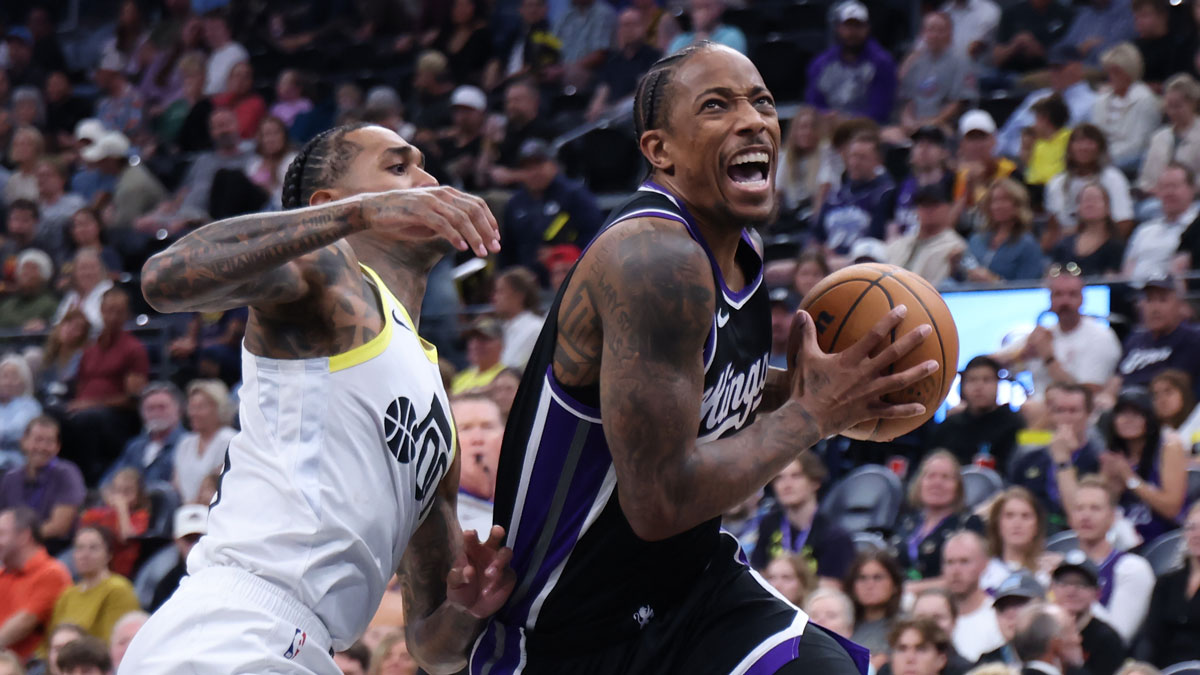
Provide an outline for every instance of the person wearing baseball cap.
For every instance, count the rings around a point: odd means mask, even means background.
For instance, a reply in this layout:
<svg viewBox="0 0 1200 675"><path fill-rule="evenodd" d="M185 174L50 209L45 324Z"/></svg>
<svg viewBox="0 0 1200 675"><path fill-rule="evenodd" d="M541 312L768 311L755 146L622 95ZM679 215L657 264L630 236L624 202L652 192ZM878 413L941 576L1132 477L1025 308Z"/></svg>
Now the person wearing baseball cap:
<svg viewBox="0 0 1200 675"><path fill-rule="evenodd" d="M833 8L836 40L830 47L811 61L807 73L806 101L824 111L832 111L846 117L868 117L880 124L888 123L896 99L897 80L896 64L888 52L870 36L869 14L866 6L857 0L845 0Z"/></svg>
<svg viewBox="0 0 1200 675"><path fill-rule="evenodd" d="M437 141L437 148L440 160L453 175L465 190L475 189L477 183L476 168L482 151L483 129L487 113L487 98L485 93L477 87L463 84L454 90L449 100L452 120L449 135Z"/></svg>
<svg viewBox="0 0 1200 675"><path fill-rule="evenodd" d="M1151 274L1137 286L1140 292L1138 307L1141 325L1125 340L1123 357L1119 363L1112 385L1114 392L1121 386L1136 386L1148 388L1152 379L1164 370L1175 369L1185 371L1192 379L1193 389L1200 397L1200 328L1183 320L1185 305L1176 279L1168 273Z"/></svg>
<svg viewBox="0 0 1200 675"><path fill-rule="evenodd" d="M912 144L909 154L910 175L900 183L897 193L894 222L899 225L899 235L907 234L917 229L920 225L915 202L915 197L918 191L927 186L937 186L949 195L953 189L954 177L946 165L949 157L946 133L941 126L930 124L918 128L908 137Z"/></svg>
<svg viewBox="0 0 1200 675"><path fill-rule="evenodd" d="M1092 608L1097 602L1099 595L1099 570L1082 550L1073 550L1066 553L1053 572L1050 588L1054 603L1068 613L1079 628L1085 660L1083 665L1086 671L1094 675L1112 675L1121 665L1127 654L1123 638L1112 626L1092 614Z"/></svg>
<svg viewBox="0 0 1200 675"><path fill-rule="evenodd" d="M1021 662L1012 646L1012 640L1016 633L1018 621L1022 610L1031 603L1042 600L1045 596L1045 590L1029 570L1020 570L1009 577L996 589L992 605L1004 644L995 650L982 654L979 659L978 664L993 663L1001 663L1021 667Z"/></svg>
<svg viewBox="0 0 1200 675"><path fill-rule="evenodd" d="M959 119L958 132L958 169L955 177L954 198L968 209L974 208L996 181L1010 176L1017 170L1017 164L1009 158L995 155L997 125L988 111L977 109L966 111Z"/></svg>
<svg viewBox="0 0 1200 675"><path fill-rule="evenodd" d="M176 509L173 519L173 532L175 548L178 554L176 565L165 573L154 587L151 601L147 608L151 613L164 603L174 592L182 579L186 574L186 563L188 555L193 547L207 531L208 515L208 507L200 504L184 504ZM151 561L161 558L156 555Z"/></svg>
<svg viewBox="0 0 1200 675"><path fill-rule="evenodd" d="M919 226L888 244L886 261L919 274L935 286L952 277L958 262L967 247L967 242L953 228L953 201L946 181L919 187L912 199Z"/></svg>
<svg viewBox="0 0 1200 675"><path fill-rule="evenodd" d="M450 394L457 395L487 386L506 368L500 357L503 351L503 326L497 319L485 316L479 318L472 322L463 335L467 348L467 359L471 366L455 375L451 383Z"/></svg>

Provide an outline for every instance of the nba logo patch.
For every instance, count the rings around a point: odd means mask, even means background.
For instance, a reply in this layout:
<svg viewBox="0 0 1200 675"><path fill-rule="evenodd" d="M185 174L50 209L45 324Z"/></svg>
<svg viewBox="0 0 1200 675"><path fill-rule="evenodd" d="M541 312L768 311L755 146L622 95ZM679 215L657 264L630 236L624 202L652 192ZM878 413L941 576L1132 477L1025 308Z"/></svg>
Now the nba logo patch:
<svg viewBox="0 0 1200 675"><path fill-rule="evenodd" d="M295 658L306 641L306 633L297 627L290 646L283 654L285 658L290 660Z"/></svg>

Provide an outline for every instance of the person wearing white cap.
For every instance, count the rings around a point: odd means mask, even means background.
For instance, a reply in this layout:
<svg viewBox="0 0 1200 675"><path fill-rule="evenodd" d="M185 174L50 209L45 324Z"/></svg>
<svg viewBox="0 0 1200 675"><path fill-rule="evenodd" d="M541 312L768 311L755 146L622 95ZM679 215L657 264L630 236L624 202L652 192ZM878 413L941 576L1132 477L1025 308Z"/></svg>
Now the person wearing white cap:
<svg viewBox="0 0 1200 675"><path fill-rule="evenodd" d="M160 606L172 595L187 572L186 565L188 554L203 535L207 533L208 515L208 506L199 504L184 504L176 509L173 519L174 546L178 554L178 560L175 566L162 577L154 588L153 598L148 608L152 612Z"/></svg>
<svg viewBox="0 0 1200 675"><path fill-rule="evenodd" d="M130 145L128 138L122 132L106 132L80 153L81 158L90 165L89 171L95 171L98 177L94 182L89 178L87 182L93 184L97 190L111 193L115 210L110 226L122 229L131 227L137 218L151 211L169 196L161 183L142 163L133 164L129 163ZM83 176L78 173L72 183L73 189Z"/></svg>
<svg viewBox="0 0 1200 675"><path fill-rule="evenodd" d="M448 135L438 140L437 147L441 160L463 188L469 190L475 187L477 182L476 169L482 150L483 128L487 112L487 98L485 93L475 86L463 85L455 89L450 98L452 124Z"/></svg>
<svg viewBox="0 0 1200 675"><path fill-rule="evenodd" d="M846 0L833 9L836 20L836 42L824 52L813 59L808 68L806 101L820 109L832 111L845 116L866 116L883 125L890 119L894 105L897 86L897 67L890 54L870 36L869 14L866 6L856 0Z"/></svg>
<svg viewBox="0 0 1200 675"><path fill-rule="evenodd" d="M16 282L14 291L6 295L0 302L0 329L9 330L21 329L33 331L45 329L58 306L58 300L48 286L53 274L53 266L49 255L38 249L31 248L24 251L16 258Z"/></svg>
<svg viewBox="0 0 1200 675"><path fill-rule="evenodd" d="M959 120L959 138L958 167L954 191L955 199L968 209L973 209L997 180L1010 176L1017 168L1016 163L1005 157L995 155L996 139L995 135L997 128L992 116L984 110L975 109L965 112Z"/></svg>

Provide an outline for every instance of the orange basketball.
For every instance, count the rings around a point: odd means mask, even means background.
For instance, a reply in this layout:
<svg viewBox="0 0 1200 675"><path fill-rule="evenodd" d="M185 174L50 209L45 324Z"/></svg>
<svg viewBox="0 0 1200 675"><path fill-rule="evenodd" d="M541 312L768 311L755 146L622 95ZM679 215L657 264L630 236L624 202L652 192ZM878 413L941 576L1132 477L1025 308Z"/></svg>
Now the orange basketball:
<svg viewBox="0 0 1200 675"><path fill-rule="evenodd" d="M845 436L858 440L887 441L912 431L930 419L948 394L956 375L959 345L956 325L945 302L933 286L919 275L893 265L868 263L849 266L827 276L810 291L800 304L814 319L820 348L827 353L836 353L846 349L863 337L895 306L906 305L908 314L891 335L894 340L923 324L930 324L933 331L916 349L893 364L888 372L899 372L928 360L936 360L941 368L905 390L887 395L884 400L893 403L920 402L927 409L923 416L899 419L877 419L862 423L844 432ZM877 351L887 347L890 341L879 344Z"/></svg>

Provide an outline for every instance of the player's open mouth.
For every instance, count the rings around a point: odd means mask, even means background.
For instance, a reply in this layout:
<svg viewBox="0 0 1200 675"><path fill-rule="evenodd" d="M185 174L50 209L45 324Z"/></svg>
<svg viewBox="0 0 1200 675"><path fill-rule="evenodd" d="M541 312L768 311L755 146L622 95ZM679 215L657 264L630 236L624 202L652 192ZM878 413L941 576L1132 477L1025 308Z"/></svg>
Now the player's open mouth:
<svg viewBox="0 0 1200 675"><path fill-rule="evenodd" d="M770 168L770 155L764 150L747 150L739 153L731 159L727 168L727 175L733 182L741 188L749 190L761 190L767 188Z"/></svg>

